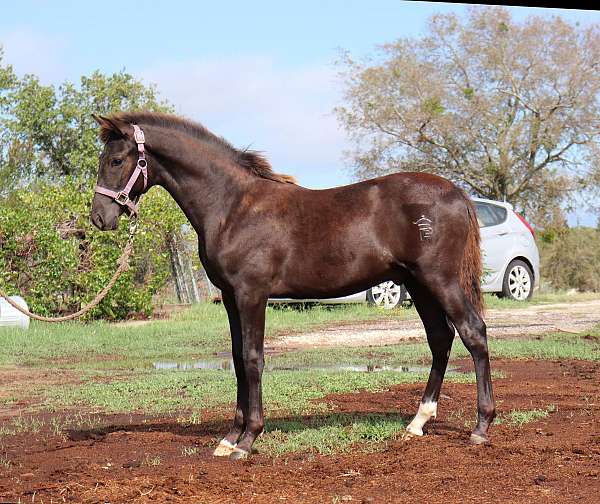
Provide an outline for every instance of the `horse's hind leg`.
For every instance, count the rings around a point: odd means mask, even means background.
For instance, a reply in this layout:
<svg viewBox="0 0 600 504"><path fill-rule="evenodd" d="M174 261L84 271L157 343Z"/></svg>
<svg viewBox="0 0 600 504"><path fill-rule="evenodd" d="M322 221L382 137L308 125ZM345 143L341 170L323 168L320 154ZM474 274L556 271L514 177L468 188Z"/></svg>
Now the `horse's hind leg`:
<svg viewBox="0 0 600 504"><path fill-rule="evenodd" d="M437 302L425 288L412 279L408 279L405 283L425 328L429 345L432 353L432 365L428 381L416 415L406 429L408 437L423 435L423 426L431 417L435 418L437 414L437 405L445 373L454 336L454 328L447 318L445 313Z"/></svg>
<svg viewBox="0 0 600 504"><path fill-rule="evenodd" d="M478 422L471 435L471 442L478 444L488 442L487 430L495 417L495 404L492 390L491 373L485 323L465 294L457 279L449 278L438 273L421 275L419 279L431 292L453 324L474 361L477 386L478 416Z"/></svg>

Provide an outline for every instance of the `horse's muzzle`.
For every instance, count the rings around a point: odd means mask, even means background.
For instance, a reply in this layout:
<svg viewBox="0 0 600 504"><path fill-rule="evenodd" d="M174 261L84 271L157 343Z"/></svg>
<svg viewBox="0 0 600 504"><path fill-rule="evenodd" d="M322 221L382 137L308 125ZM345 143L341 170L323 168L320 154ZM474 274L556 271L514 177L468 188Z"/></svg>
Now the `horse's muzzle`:
<svg viewBox="0 0 600 504"><path fill-rule="evenodd" d="M114 217L107 222L99 212L92 212L91 216L91 220L93 224L97 228L102 231L115 230L118 225L118 216Z"/></svg>

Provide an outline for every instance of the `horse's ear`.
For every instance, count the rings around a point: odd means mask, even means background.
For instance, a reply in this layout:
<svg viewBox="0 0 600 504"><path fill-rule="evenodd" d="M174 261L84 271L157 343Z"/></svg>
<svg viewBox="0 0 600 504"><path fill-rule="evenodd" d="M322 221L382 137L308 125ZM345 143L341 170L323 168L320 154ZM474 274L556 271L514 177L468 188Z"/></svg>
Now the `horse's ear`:
<svg viewBox="0 0 600 504"><path fill-rule="evenodd" d="M96 122L101 126L100 138L106 143L111 136L119 138L131 138L133 129L130 124L116 117L107 117L105 116L92 114L92 116Z"/></svg>

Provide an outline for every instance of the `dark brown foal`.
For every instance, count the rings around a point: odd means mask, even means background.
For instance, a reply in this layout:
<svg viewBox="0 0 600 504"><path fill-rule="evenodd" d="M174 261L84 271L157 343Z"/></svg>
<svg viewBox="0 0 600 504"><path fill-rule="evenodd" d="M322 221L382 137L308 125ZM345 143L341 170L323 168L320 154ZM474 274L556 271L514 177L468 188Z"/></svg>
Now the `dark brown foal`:
<svg viewBox="0 0 600 504"><path fill-rule="evenodd" d="M91 219L100 230L115 229L123 211L138 211L133 201L154 184L164 186L183 210L199 236L199 254L209 278L223 292L223 302L229 318L237 387L237 402L233 424L214 453L235 458L246 458L264 427L261 380L264 363L263 348L266 304L269 297L321 298L348 295L387 280L406 284L425 326L433 357L432 369L418 413L407 429L410 435L421 435L423 425L437 411L437 404L455 328L474 359L477 379L479 421L471 437L476 443L487 441L487 430L495 415L485 328L481 313L479 230L472 204L461 190L443 178L423 173L401 173L327 190L310 190L296 185L291 177L274 173L265 158L255 153L236 149L201 126L173 116L141 112L97 118L105 146L99 167L98 192L94 197ZM148 168L140 170L142 152Z"/></svg>

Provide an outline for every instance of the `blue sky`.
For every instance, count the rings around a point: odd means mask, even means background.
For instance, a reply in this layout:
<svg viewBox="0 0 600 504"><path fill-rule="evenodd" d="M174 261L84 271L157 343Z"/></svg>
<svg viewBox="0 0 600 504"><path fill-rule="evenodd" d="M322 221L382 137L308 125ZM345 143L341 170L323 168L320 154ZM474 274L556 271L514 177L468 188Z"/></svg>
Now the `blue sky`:
<svg viewBox="0 0 600 504"><path fill-rule="evenodd" d="M163 1L119 1L105 0L101 2L21 0L3 3L0 18L0 45L4 46L5 58L19 74L34 73L45 83L59 83L67 79L73 81L97 69L105 73L125 70L148 83L155 83L162 96L174 104L178 112L204 123L208 128L239 146L248 145L267 154L276 170L294 174L304 186L319 188L346 183L351 180L342 154L350 145L332 113L333 107L341 102L341 86L336 77L335 61L342 47L358 57L371 54L377 45L405 36L417 35L425 30L427 18L437 12L464 12L466 5L392 0L354 1L307 0L300 2L264 1L247 2ZM510 8L516 20L531 14L558 14L571 21L600 22L600 12L554 9ZM579 211L579 222L595 225L595 218Z"/></svg>

